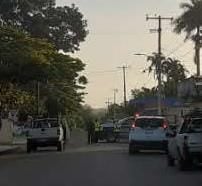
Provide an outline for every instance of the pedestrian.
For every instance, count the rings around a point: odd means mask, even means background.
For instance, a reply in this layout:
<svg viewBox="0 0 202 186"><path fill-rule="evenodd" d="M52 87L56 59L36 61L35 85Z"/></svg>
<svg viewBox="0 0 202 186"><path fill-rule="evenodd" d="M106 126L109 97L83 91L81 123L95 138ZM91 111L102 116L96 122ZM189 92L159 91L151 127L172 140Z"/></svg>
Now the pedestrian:
<svg viewBox="0 0 202 186"><path fill-rule="evenodd" d="M117 123L114 123L113 132L115 137L115 141L117 141L118 140L119 142L120 138L120 128Z"/></svg>
<svg viewBox="0 0 202 186"><path fill-rule="evenodd" d="M97 143L98 143L98 141L100 137L100 124L97 118L94 123L94 142Z"/></svg>
<svg viewBox="0 0 202 186"><path fill-rule="evenodd" d="M94 132L95 128L94 130L94 124L92 120L90 120L87 122L87 126L88 138L88 144L92 144L93 142L94 136Z"/></svg>

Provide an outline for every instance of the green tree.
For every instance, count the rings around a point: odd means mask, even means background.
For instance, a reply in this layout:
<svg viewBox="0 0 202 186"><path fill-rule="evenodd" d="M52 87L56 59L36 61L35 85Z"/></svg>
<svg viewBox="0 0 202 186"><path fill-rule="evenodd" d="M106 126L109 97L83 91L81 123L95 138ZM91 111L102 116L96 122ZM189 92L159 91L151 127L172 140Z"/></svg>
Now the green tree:
<svg viewBox="0 0 202 186"><path fill-rule="evenodd" d="M182 3L180 4L180 8L182 8L184 12L179 17L174 20L174 24L175 26L174 31L179 34L183 32L183 30L186 34L186 38L184 39L189 39L194 37L196 33L197 27L198 27L202 26L202 14L201 16L202 8L202 1L200 0L190 0L190 3Z"/></svg>
<svg viewBox="0 0 202 186"><path fill-rule="evenodd" d="M156 87L152 87L151 89L149 88L143 87L140 89L135 89L131 90L131 92L133 99L138 99L151 97L155 97L157 93L157 91Z"/></svg>
<svg viewBox="0 0 202 186"><path fill-rule="evenodd" d="M44 112L46 111L56 115L56 114L60 113L64 114L69 113L73 114L73 113L77 112L83 99L84 93L82 92L87 81L85 77L80 75L80 72L84 70L85 66L81 60L70 57L70 56L58 53L56 49L49 43L45 40L33 38L18 30L13 29L9 27L0 27L0 54L1 58L0 69L0 98L2 109L7 108L13 108L13 102L16 109L17 108L27 108L26 104L36 105L36 93L35 88L36 82L40 82L40 100L44 108ZM22 104L26 107L23 107L19 104ZM30 99L28 101L28 94Z"/></svg>
<svg viewBox="0 0 202 186"><path fill-rule="evenodd" d="M202 0L190 0L190 3L182 3L180 4L180 8L183 9L183 13L173 21L175 26L174 31L178 34L182 34L180 33L185 32L186 34L185 42L188 39L192 39L195 43L195 62L197 66L197 75L200 75L200 44L201 39L200 32L200 28L202 25L202 13L201 15L202 9Z"/></svg>
<svg viewBox="0 0 202 186"><path fill-rule="evenodd" d="M4 25L10 25L21 28L25 31L31 34L32 37L43 38L47 39L56 46L57 50L62 50L66 52L73 52L79 49L80 42L83 42L88 33L87 29L87 21L84 19L82 14L79 10L75 5L60 7L56 7L55 0L0 0L0 17Z"/></svg>

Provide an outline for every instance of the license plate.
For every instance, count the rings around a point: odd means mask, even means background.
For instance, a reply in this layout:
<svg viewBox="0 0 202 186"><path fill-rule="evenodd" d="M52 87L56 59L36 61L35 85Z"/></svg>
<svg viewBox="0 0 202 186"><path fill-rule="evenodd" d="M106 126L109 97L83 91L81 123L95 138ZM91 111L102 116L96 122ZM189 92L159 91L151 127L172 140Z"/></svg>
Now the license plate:
<svg viewBox="0 0 202 186"><path fill-rule="evenodd" d="M153 131L145 131L145 134L153 134Z"/></svg>
<svg viewBox="0 0 202 186"><path fill-rule="evenodd" d="M42 142L46 142L48 140L44 139L39 139L38 141Z"/></svg>

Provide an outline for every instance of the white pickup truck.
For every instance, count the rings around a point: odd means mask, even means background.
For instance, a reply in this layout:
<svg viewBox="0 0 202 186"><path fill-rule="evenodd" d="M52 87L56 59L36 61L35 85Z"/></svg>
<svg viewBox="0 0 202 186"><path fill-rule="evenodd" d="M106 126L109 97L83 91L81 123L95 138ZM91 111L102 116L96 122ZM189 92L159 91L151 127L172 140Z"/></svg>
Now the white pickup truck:
<svg viewBox="0 0 202 186"><path fill-rule="evenodd" d="M191 167L192 164L197 164L202 163L202 117L193 117L195 118L191 118L184 120L177 130L177 132L169 133L166 135L169 137L168 150L168 158L167 156L168 162L168 166L174 166L175 164L175 159L177 162L177 164L180 170L186 170L186 169Z"/></svg>
<svg viewBox="0 0 202 186"><path fill-rule="evenodd" d="M29 153L32 151L36 151L38 146L39 147L56 146L58 151L63 151L64 148L66 128L62 124L57 118L45 118L41 119L38 119L34 120L31 127L28 132L27 137L27 152Z"/></svg>

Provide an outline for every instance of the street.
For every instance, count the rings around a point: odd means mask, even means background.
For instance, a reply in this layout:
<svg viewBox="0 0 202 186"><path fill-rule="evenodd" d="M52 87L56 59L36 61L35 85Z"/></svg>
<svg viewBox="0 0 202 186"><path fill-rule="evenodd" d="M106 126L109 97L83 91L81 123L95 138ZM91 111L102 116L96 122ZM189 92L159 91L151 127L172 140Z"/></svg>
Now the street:
<svg viewBox="0 0 202 186"><path fill-rule="evenodd" d="M0 156L0 185L3 186L104 186L122 186L170 186L202 186L202 170L201 168L194 170L185 172L181 172L174 168L167 167L165 154L151 152L147 153L141 153L136 155L130 156L127 151L127 144L97 144L99 145L88 146L78 149L72 149L74 150L66 149L64 153L59 153L53 150L45 150L30 154L22 153L5 156Z"/></svg>

